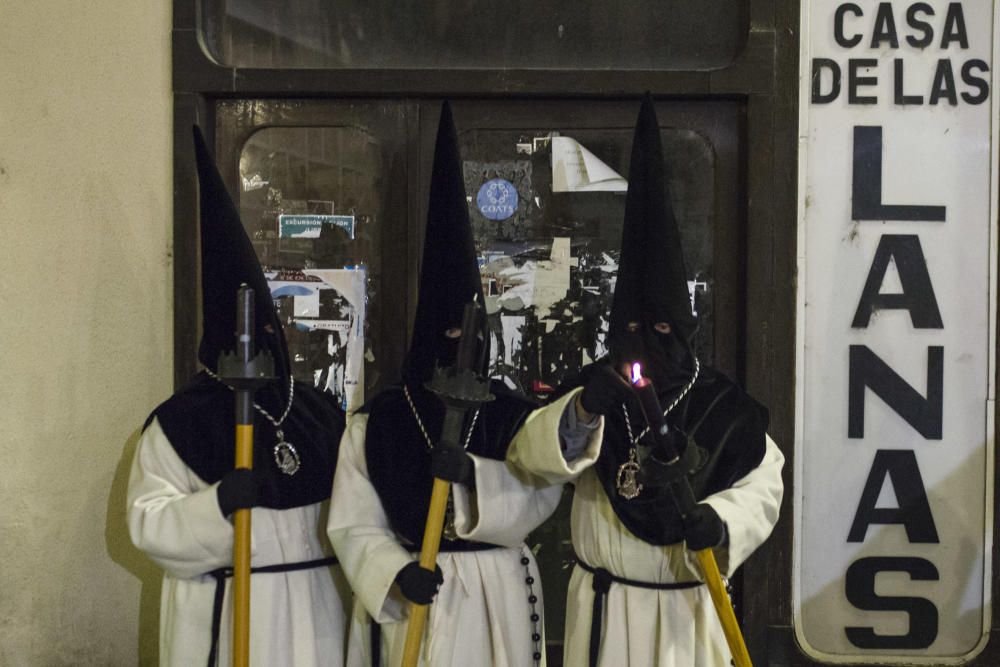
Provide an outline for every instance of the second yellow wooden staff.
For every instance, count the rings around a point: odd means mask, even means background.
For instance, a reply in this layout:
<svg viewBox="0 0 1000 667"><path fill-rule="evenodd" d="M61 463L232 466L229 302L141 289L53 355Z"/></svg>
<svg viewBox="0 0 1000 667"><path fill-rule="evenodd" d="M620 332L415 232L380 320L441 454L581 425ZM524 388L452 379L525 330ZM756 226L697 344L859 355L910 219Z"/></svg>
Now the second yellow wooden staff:
<svg viewBox="0 0 1000 667"><path fill-rule="evenodd" d="M461 437L467 411L471 408L492 400L493 396L489 392L489 381L479 376L472 365L476 352L482 308L474 301L465 305L455 366L447 369L437 369L433 378L427 385L445 404L446 410L438 447L461 447ZM433 485L419 560L420 566L434 573L441 540L451 483L435 477ZM402 667L416 667L418 659L429 606L411 603L409 607L409 618L402 662Z"/></svg>
<svg viewBox="0 0 1000 667"><path fill-rule="evenodd" d="M436 566L436 560L440 545L448 496L450 492L450 482L435 478L428 513L420 555L419 563L421 567L433 572ZM416 667L429 606L411 603L409 609L409 620L402 661L403 667Z"/></svg>

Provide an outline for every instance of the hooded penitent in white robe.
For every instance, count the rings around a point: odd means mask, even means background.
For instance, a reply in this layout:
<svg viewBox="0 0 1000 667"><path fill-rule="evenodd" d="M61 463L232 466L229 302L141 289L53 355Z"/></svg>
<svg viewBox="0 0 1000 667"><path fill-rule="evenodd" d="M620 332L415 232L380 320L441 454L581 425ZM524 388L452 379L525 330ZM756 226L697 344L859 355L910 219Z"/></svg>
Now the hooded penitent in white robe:
<svg viewBox="0 0 1000 667"><path fill-rule="evenodd" d="M164 570L160 615L160 664L181 667L206 666L211 648L213 610L218 581L209 572L232 565L233 526L220 512L215 484L207 485L184 464L154 418L144 432L138 446L129 481L127 516L131 540ZM342 665L345 649L345 628L351 594L339 567L321 566L297 571L256 573L251 576L250 664L261 667L278 665L301 667ZM282 510L256 508L252 510L252 568L322 560L334 555L325 535L328 501ZM230 577L225 582L216 665L232 664Z"/></svg>
<svg viewBox="0 0 1000 667"><path fill-rule="evenodd" d="M421 664L437 667L487 665L499 667L544 664L544 648L541 583L534 557L522 540L553 512L561 497L561 487L537 484L541 479L515 476L505 462L471 455L475 469L475 492L471 493L461 485L452 485L456 532L461 539L500 545L488 550L440 553L437 562L445 579L431 606L421 651ZM414 549L405 547L391 526L369 477L364 449L368 414L350 415L340 450L332 497L339 511L328 520L329 536L357 598L350 629L349 661L353 664L371 664L371 619L379 624L381 664L394 666L400 663L407 627L408 604L394 583L397 572L419 556ZM562 412L567 401L559 401L528 416L529 424L537 413ZM557 430L548 434L555 445ZM533 604L528 601L532 594L538 599Z"/></svg>
<svg viewBox="0 0 1000 667"><path fill-rule="evenodd" d="M703 580L696 557L681 544L654 546L636 537L620 522L592 466L600 450L592 440L581 457L567 463L561 447L546 436L558 428L559 415L538 413L538 419L529 420L508 449L508 461L516 470L542 478L551 484L575 483L571 518L572 542L578 557L594 568L604 568L617 577L654 584ZM603 606L598 664L609 667L712 667L729 665L731 656L706 585L674 590L654 590L612 582ZM761 463L726 490L708 496L702 501L712 506L726 525L729 542L714 551L722 575L728 577L765 541L777 520L782 494L781 470L784 457L769 436ZM572 575L567 596L564 663L569 667L588 666L594 594L593 575L577 565ZM576 389L563 398L573 398L582 390Z"/></svg>

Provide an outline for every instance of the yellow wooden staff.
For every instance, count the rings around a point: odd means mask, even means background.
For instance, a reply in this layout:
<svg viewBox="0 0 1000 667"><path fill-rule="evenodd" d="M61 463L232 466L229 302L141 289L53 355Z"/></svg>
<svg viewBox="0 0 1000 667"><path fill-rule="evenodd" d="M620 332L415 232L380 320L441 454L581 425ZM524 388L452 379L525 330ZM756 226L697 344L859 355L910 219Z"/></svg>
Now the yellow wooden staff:
<svg viewBox="0 0 1000 667"><path fill-rule="evenodd" d="M462 330L454 368L436 370L434 378L426 386L445 403L446 409L439 446L461 448L461 437L467 411L480 404L494 399L489 392L489 381L479 376L473 368L481 306L475 301L464 306ZM420 566L431 572L435 571L451 483L435 477L432 490L419 561ZM402 667L416 667L429 606L410 603L409 608L409 621L402 659Z"/></svg>
<svg viewBox="0 0 1000 667"><path fill-rule="evenodd" d="M237 293L237 344L235 353L222 353L218 361L219 378L233 388L235 396L235 468L252 470L254 433L253 416L253 394L257 387L275 378L273 360L269 353L254 354L254 290L243 283ZM251 509L237 509L233 515L234 533L232 595L233 601L233 667L247 667L249 663L251 524Z"/></svg>
<svg viewBox="0 0 1000 667"><path fill-rule="evenodd" d="M655 462L659 464L656 474L660 480L665 483L681 516L685 518L697 502L680 457L670 438L666 437L665 420L653 384L648 378L642 377L637 364L635 363L633 383L644 415L656 442ZM694 552L702 569L707 586L736 667L752 667L752 663L714 555L711 547Z"/></svg>
<svg viewBox="0 0 1000 667"><path fill-rule="evenodd" d="M711 547L694 552L704 573L705 580L721 624L736 667L752 667L752 663L720 572Z"/></svg>
<svg viewBox="0 0 1000 667"><path fill-rule="evenodd" d="M435 477L434 481L419 561L420 566L432 572L435 571L437 557L439 550L448 496L450 492L450 482ZM411 603L409 607L409 623L404 647L402 663L402 667L416 667L429 606Z"/></svg>
<svg viewBox="0 0 1000 667"><path fill-rule="evenodd" d="M233 667L246 667L249 663L250 574L251 518L251 509L238 509L233 514L234 534L233 563ZM252 417L250 423L241 423L237 419L236 430L236 468L252 469L253 457L253 426Z"/></svg>

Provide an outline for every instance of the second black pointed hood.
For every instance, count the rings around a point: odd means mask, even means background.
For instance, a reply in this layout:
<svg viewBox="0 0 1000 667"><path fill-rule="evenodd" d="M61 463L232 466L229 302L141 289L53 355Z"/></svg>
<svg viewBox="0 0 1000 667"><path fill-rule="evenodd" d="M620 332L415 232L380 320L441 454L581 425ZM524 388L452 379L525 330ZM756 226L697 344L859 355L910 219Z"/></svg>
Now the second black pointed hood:
<svg viewBox="0 0 1000 667"><path fill-rule="evenodd" d="M270 290L252 244L247 235L236 207L228 192L199 128L194 127L194 138L200 193L200 222L202 310L202 334L198 356L202 365L215 372L220 352L234 349L236 325L236 296L240 285L245 283L255 291L255 341L257 349L269 351L274 359L279 388L286 394L290 373L287 346L280 320L271 297Z"/></svg>
<svg viewBox="0 0 1000 667"><path fill-rule="evenodd" d="M464 306L475 298L483 305L482 287L469 215L457 135L450 107L447 101L442 107L435 148L417 306L409 350L403 368L403 380L410 384L423 383L431 378L435 365L452 366L457 348L457 341L447 339L444 334L447 329L461 327ZM487 356L484 342L479 351L481 360Z"/></svg>
<svg viewBox="0 0 1000 667"><path fill-rule="evenodd" d="M368 415L365 436L365 461L368 475L390 525L403 542L418 545L422 542L434 479L430 472L431 443L439 441L444 427L446 408L440 397L424 387L437 367L453 366L459 341L445 338L446 330L461 327L465 305L477 297L482 305L482 287L471 226L456 133L449 104L445 103L441 113L434 156L417 306L410 346L402 371L404 387L393 386L381 392L362 408ZM495 399L466 414L463 430L467 452L483 458L504 461L511 440L535 404L505 388L501 382L493 381L490 388ZM480 549L483 544L444 537L441 551ZM480 322L479 371L484 372L488 353L484 316Z"/></svg>

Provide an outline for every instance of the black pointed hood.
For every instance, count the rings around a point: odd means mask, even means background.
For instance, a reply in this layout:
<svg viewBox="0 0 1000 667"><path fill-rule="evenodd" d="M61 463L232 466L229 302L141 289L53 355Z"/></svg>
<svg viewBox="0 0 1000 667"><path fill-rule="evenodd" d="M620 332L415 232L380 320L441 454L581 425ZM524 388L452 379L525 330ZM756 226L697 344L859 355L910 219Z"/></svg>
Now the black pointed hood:
<svg viewBox="0 0 1000 667"><path fill-rule="evenodd" d="M279 385L286 394L290 371L287 348L280 320L271 297L269 287L252 245L199 128L194 126L194 137L200 193L200 221L202 312L202 337L199 348L199 361L208 369L216 372L219 353L233 349L236 326L236 294L241 284L245 283L255 291L255 338L257 349L269 351L274 358Z"/></svg>
<svg viewBox="0 0 1000 667"><path fill-rule="evenodd" d="M258 349L267 349L273 355L279 379L255 391L255 398L253 468L261 486L258 506L274 509L285 509L317 503L329 497L345 416L332 395L297 381L292 400L289 395L291 378L286 344L269 288L252 246L200 132L196 126L194 134L200 192L202 267L203 331L198 360L214 374L220 352L235 348L236 295L240 284L245 283L255 290L255 331ZM203 371L152 412L144 428L156 420L181 460L205 483L214 484L235 466L234 428L235 402L231 389ZM294 445L300 460L300 469L290 476L278 468L274 449L279 440ZM285 414L280 429L260 413L261 408L276 419Z"/></svg>
<svg viewBox="0 0 1000 667"><path fill-rule="evenodd" d="M457 136L449 103L445 102L442 108L435 148L417 307L409 351L403 367L403 380L412 385L430 380L435 365L448 366L454 363L458 342L445 339L444 331L461 326L464 306L475 297L483 305L482 288L469 216ZM480 358L486 359L487 355L482 348Z"/></svg>
<svg viewBox="0 0 1000 667"><path fill-rule="evenodd" d="M454 364L458 341L445 338L444 331L461 326L465 305L476 297L482 305L482 289L468 209L456 132L449 104L443 104L435 149L417 308L409 349L402 372L405 387L393 386L381 392L361 409L369 415L366 428L365 451L367 472L390 524L405 544L421 544L434 480L430 473L430 444L440 439L445 417L445 405L439 397L425 387L436 366L446 367ZM505 388L501 382L493 381L490 389L496 398L467 413L464 426L466 451L481 457L503 462L509 443L535 404ZM442 552L483 548L482 544L444 538L441 548ZM488 343L479 343L480 372L485 371ZM480 322L480 334L485 336L485 314Z"/></svg>
<svg viewBox="0 0 1000 667"><path fill-rule="evenodd" d="M766 446L767 411L729 379L709 367L701 367L688 393L680 396L697 370L691 342L698 325L692 313L678 226L670 205L658 124L650 96L643 99L633 143L619 270L611 312L608 342L610 353L605 361L621 371L625 363L638 360L645 362L644 375L653 379L662 407L675 406L666 416L667 423L683 431L692 490L697 501L729 488L761 463ZM634 441L643 417L637 396L631 396L617 409L605 415L601 450L593 469L614 512L630 534L652 545L670 545L683 541L683 522L665 487L646 486L637 497L626 497L617 490L622 467L637 454L644 471L648 471L647 453L653 444L650 433ZM587 383L599 367L595 364L585 367L579 377L559 388L557 396ZM671 325L670 333L658 332L654 326L661 321ZM638 322L638 330L628 331L629 322Z"/></svg>
<svg viewBox="0 0 1000 667"><path fill-rule="evenodd" d="M657 322L668 322L683 341L689 341L698 326L692 313L679 229L669 201L659 127L651 97L647 94L642 103L634 135L628 181L619 271L611 310L609 331L611 343L631 320L650 327Z"/></svg>

